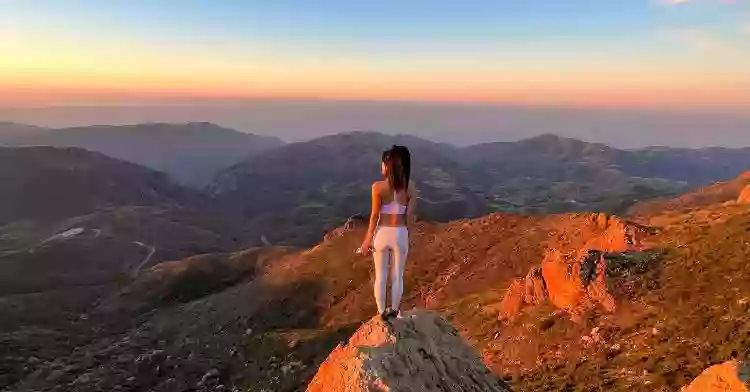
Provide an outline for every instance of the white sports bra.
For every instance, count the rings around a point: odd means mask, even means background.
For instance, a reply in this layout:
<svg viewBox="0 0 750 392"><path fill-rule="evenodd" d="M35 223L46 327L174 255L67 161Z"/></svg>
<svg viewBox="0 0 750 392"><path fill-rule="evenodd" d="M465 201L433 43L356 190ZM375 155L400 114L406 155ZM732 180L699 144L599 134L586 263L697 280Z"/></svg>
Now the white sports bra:
<svg viewBox="0 0 750 392"><path fill-rule="evenodd" d="M390 203L382 205L380 213L384 214L397 215L402 215L406 213L407 206L399 204L396 197L396 192L394 191L393 195L393 199Z"/></svg>

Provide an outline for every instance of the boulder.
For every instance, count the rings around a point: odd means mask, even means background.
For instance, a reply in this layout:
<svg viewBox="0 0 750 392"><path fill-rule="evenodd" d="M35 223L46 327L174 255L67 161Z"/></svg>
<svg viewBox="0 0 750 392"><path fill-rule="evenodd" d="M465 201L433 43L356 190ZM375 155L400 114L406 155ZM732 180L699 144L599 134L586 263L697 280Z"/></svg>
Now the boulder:
<svg viewBox="0 0 750 392"><path fill-rule="evenodd" d="M542 273L542 269L539 267L533 267L529 272L525 278L524 285L524 303L531 305L539 305L545 303L548 298L547 290Z"/></svg>
<svg viewBox="0 0 750 392"><path fill-rule="evenodd" d="M499 319L505 321L513 321L520 312L524 304L529 305L539 305L544 303L548 300L548 295L541 268L537 267L531 269L524 279L517 279L512 282L507 291L500 305L500 312Z"/></svg>
<svg viewBox="0 0 750 392"><path fill-rule="evenodd" d="M682 388L681 392L750 392L750 364L732 360L719 365L712 366L699 375L692 383L687 386Z"/></svg>
<svg viewBox="0 0 750 392"><path fill-rule="evenodd" d="M516 279L510 285L501 303L500 318L502 320L514 320L519 313L524 303L525 291L525 281L521 279Z"/></svg>
<svg viewBox="0 0 750 392"><path fill-rule="evenodd" d="M586 289L586 293L591 302L599 305L607 312L613 313L616 309L616 303L614 297L610 294L606 285L607 267L603 253L596 251L589 251L588 256L584 259L583 264L589 276L582 277L585 281L584 285Z"/></svg>
<svg viewBox="0 0 750 392"><path fill-rule="evenodd" d="M385 392L414 391L437 392L450 391L503 392L511 390L499 377L493 376L477 355L452 326L436 312L419 310L404 313L404 319L395 319L389 324L376 317L363 324L346 343L335 348L321 366L307 388L307 392Z"/></svg>
<svg viewBox="0 0 750 392"><path fill-rule="evenodd" d="M542 264L542 274L549 298L553 305L568 312L576 318L584 312L599 304L606 311L611 312L615 310L615 300L608 291L605 283L606 273L606 264L604 258L604 253L593 250L585 250L568 254L563 254L557 250L551 250L547 254Z"/></svg>
<svg viewBox="0 0 750 392"><path fill-rule="evenodd" d="M591 249L606 252L623 252L631 250L643 248L643 240L648 231L646 227L638 224L620 219L606 214L601 213L594 216L596 227L601 232L589 239L583 249Z"/></svg>
<svg viewBox="0 0 750 392"><path fill-rule="evenodd" d="M542 263L542 274L547 288L550 301L558 308L567 310L571 310L577 306L584 294L584 289L580 280L580 264L563 254L559 250L553 249L548 251Z"/></svg>
<svg viewBox="0 0 750 392"><path fill-rule="evenodd" d="M738 203L743 204L750 204L750 186L746 186L742 191L739 196L738 201Z"/></svg>

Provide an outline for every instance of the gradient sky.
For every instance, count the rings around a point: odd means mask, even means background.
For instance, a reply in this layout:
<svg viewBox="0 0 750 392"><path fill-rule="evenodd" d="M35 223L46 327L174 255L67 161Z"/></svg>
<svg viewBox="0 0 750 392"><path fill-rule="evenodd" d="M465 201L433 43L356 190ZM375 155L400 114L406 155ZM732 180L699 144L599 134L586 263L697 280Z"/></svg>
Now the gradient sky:
<svg viewBox="0 0 750 392"><path fill-rule="evenodd" d="M0 105L10 106L170 102L245 98L377 100L470 101L539 105L671 108L747 112L750 108L750 0L477 0L473 1L399 0L260 1L124 0L91 1L65 0L0 0Z"/></svg>

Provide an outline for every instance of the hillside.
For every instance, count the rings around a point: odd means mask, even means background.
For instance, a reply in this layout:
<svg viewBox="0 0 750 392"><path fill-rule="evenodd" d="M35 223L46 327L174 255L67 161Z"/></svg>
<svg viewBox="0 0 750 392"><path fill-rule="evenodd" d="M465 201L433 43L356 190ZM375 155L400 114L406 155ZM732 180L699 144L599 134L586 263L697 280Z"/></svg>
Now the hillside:
<svg viewBox="0 0 750 392"><path fill-rule="evenodd" d="M222 172L208 189L224 207L244 218L251 226L264 228L264 233L272 242L306 246L316 243L324 232L342 224L349 216L368 213L369 207L369 184L379 177L380 152L394 144L404 144L412 149L415 180L420 191L419 215L426 220L439 221L478 217L495 211L540 214L582 211L601 211L621 213L639 201L675 195L706 183L733 177L750 167L749 151L720 149L694 150L651 149L634 151L618 150L602 145L548 135L511 143L494 143L462 148L435 143L409 136L390 136L374 133L355 132L330 136L301 143L296 143L253 156Z"/></svg>
<svg viewBox="0 0 750 392"><path fill-rule="evenodd" d="M0 148L0 226L18 219L41 220L52 220L71 217L91 212L99 208L120 205L179 205L199 202L203 196L185 189L174 183L164 174L133 164L117 160L98 153L75 148L60 149L48 147Z"/></svg>
<svg viewBox="0 0 750 392"><path fill-rule="evenodd" d="M750 183L750 172L746 172L736 178L726 181L720 181L713 184L682 195L676 198L670 199L659 199L651 201L645 201L637 204L632 207L629 214L637 218L647 221L651 219L663 219L670 216L678 216L692 210L699 210L720 204L736 201L741 193Z"/></svg>
<svg viewBox="0 0 750 392"><path fill-rule="evenodd" d="M465 148L466 156L473 164L489 166L499 171L501 176L508 176L514 173L522 173L528 177L541 178L557 181L575 180L579 172L599 173L601 181L612 176L612 172L618 172L629 177L644 179L659 179L688 184L692 186L704 186L719 180L727 180L736 176L746 168L750 168L750 148L719 148L685 149L662 147L652 147L634 150L621 150L597 143L590 143L575 139L565 138L554 135L544 135L537 137L514 142L487 143Z"/></svg>
<svg viewBox="0 0 750 392"><path fill-rule="evenodd" d="M749 283L747 236L750 215L744 205L719 203L675 216L669 225L649 228L601 214L570 214L529 217L501 214L443 224L423 223L413 232L411 254L406 274L406 306L428 307L442 313L476 349L490 368L508 382L513 390L590 390L631 391L678 390L710 366L750 352ZM24 380L12 388L18 391L47 391L63 385L67 390L111 390L119 388L154 391L215 390L221 385L245 391L294 391L303 389L332 350L375 312L371 294L371 260L353 255L362 235L362 228L356 228L306 251L271 249L190 259L152 269L91 311L79 327L99 331L65 358L46 355L42 347L36 351L45 359L26 367ZM599 298L612 297L607 306L586 302L584 308L559 307L558 287L574 284L565 290L583 290L582 301L597 293L580 284L588 264L579 264L576 254L591 249L604 251L595 277ZM541 265L545 281L544 298L521 307L511 319L502 318L513 284ZM182 291L197 275L186 272L199 270L215 283L199 293ZM556 282L546 271L550 265L566 266L572 274Z"/></svg>
<svg viewBox="0 0 750 392"><path fill-rule="evenodd" d="M259 242L259 237L250 237L238 226L221 218L204 196L175 184L165 174L89 151L75 148L26 147L22 148L0 148L0 245L0 379L0 386L15 381L18 355L34 354L39 346L48 355L63 355L80 342L79 337L90 334L75 328L84 311L141 275L143 271L164 261L184 258L197 254L236 251Z"/></svg>
<svg viewBox="0 0 750 392"><path fill-rule="evenodd" d="M392 137L373 133L351 133L326 137L303 143L297 143L251 157L221 174L209 189L224 207L231 211L239 212L252 226L264 228L266 236L274 243L278 242L305 245L317 242L327 230L340 225L350 215L366 213L369 208L370 185L379 177L381 152L395 143L403 143L411 148L414 159L414 177L420 190L421 198L420 215L428 219L444 221L458 218L479 216L489 211L476 175L462 166L451 147L407 136Z"/></svg>
<svg viewBox="0 0 750 392"><path fill-rule="evenodd" d="M284 143L276 138L243 133L209 123L168 124L162 123L117 126L103 125L54 129L46 129L10 123L0 123L0 145L13 146L43 145L57 147L76 147L99 152L115 158L135 163L165 172L181 183L199 186L207 184L216 172L230 166L255 153L280 146Z"/></svg>

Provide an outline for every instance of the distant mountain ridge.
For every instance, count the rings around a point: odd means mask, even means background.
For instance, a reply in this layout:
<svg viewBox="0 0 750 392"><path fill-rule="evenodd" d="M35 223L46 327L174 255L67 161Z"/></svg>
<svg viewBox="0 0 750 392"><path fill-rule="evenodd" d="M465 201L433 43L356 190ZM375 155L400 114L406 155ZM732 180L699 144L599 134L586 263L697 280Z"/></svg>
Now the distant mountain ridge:
<svg viewBox="0 0 750 392"><path fill-rule="evenodd" d="M750 149L725 149L717 148L698 150L651 148L643 150L620 150L604 145L551 135L544 135L516 142L496 142L461 148L404 135L391 136L372 132L351 132L291 144L252 156L219 174L208 190L219 202L248 221L261 226L278 228L267 234L274 240L308 245L318 240L321 232L342 223L349 215L365 213L369 210L369 184L379 177L380 152L394 144L404 144L412 150L414 178L420 191L419 213L424 218L441 221L476 217L495 211L538 213L596 210L622 212L637 201L675 195L692 188L735 176L750 167Z"/></svg>
<svg viewBox="0 0 750 392"><path fill-rule="evenodd" d="M564 165L577 164L594 164L619 170L631 176L645 178L659 178L688 183L692 185L706 185L718 180L724 180L732 178L740 173L737 168L750 167L750 147L736 148L713 147L697 149L674 148L659 146L630 150L617 149L601 143L590 143L576 139L566 138L551 134L547 134L515 142L501 142L480 144L462 149L473 164L501 165L516 164L507 170L529 170L528 164L536 162L537 171L561 170L560 166L543 167L549 159L560 160Z"/></svg>
<svg viewBox="0 0 750 392"><path fill-rule="evenodd" d="M43 145L57 147L77 147L99 152L115 158L139 164L168 173L180 183L199 186L209 182L218 170L225 168L255 153L283 145L281 140L273 137L253 135L205 122L193 122L184 124L150 123L118 126L100 125L54 129L49 129L13 123L0 123L0 145L13 146L28 146Z"/></svg>
<svg viewBox="0 0 750 392"><path fill-rule="evenodd" d="M212 204L223 211L225 218L241 220L253 238L265 237L273 244L309 245L318 241L326 232L340 225L351 215L366 214L369 209L369 183L379 178L380 152L394 144L404 144L413 151L414 177L420 190L419 215L425 219L439 221L478 217L496 211L531 214L597 210L621 213L639 201L677 195L693 188L733 177L750 168L750 149L709 148L696 150L655 147L638 150L621 150L604 145L549 134L513 142L495 142L466 147L457 147L408 135L387 135L374 132L348 132L285 145L280 140L241 133L209 123L168 124L143 124L127 126L92 126L54 130L0 122L0 144L19 145L74 145L165 172L184 183L194 185L209 184L203 190L213 199Z"/></svg>
<svg viewBox="0 0 750 392"><path fill-rule="evenodd" d="M164 174L138 165L118 160L99 153L76 148L35 147L7 148L0 147L0 225L21 219L48 221L66 218L88 213L100 208L123 205L191 205L199 202L204 196L179 186Z"/></svg>

